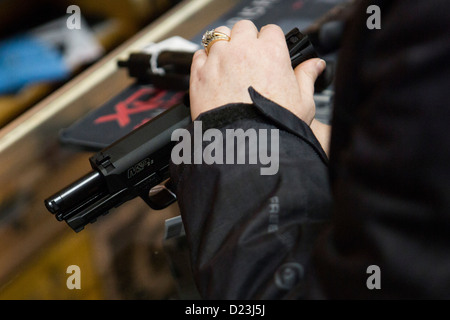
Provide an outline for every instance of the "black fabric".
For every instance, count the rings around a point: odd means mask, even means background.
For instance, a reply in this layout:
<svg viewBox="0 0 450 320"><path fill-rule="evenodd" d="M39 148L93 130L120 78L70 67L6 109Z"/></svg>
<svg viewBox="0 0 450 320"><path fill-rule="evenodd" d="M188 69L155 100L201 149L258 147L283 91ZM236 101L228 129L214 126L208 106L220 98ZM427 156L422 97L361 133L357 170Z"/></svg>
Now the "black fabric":
<svg viewBox="0 0 450 320"><path fill-rule="evenodd" d="M430 1L363 1L349 29L340 56L333 125L330 161L331 182L335 199L332 228L323 235L315 255L315 269L322 293L317 296L331 298L450 298L450 141L448 130L450 115L448 92L450 85L450 13L447 0ZM365 27L366 17L363 12L372 3L381 8L381 30L369 30ZM369 265L379 265L381 273L381 290L368 290L366 286L368 275L366 271Z"/></svg>
<svg viewBox="0 0 450 320"><path fill-rule="evenodd" d="M327 167L323 150L308 126L293 114L250 90L256 104L232 104L200 115L197 120L205 123L205 131L213 119L223 134L228 129L255 129L280 130L279 171L276 175L261 175L259 165L205 164L172 166L172 175L176 183L175 187L191 253L194 274L201 296L210 299L261 299L284 298L292 294L293 290L299 295L304 294L306 270L310 259L310 252L318 232L329 217L330 192L327 186ZM279 119L272 116L281 116L285 121L283 126L287 131L281 130L277 126ZM189 128L194 136L193 125ZM279 210L274 210L274 206L279 206Z"/></svg>
<svg viewBox="0 0 450 320"><path fill-rule="evenodd" d="M177 194L190 248L196 283L202 296L207 299L356 298L450 298L450 136L447 132L450 115L448 102L450 45L450 22L447 0L419 1L361 1L346 31L346 37L339 57L330 159L329 163L309 127L286 110L250 89L253 105L234 104L200 115L199 120L208 119L210 128L215 126L223 132L230 128L278 129L280 138L279 171L275 176L261 176L258 165L172 165L172 177L177 184ZM378 5L381 10L381 30L369 30L366 25L368 5ZM381 289L369 290L366 284L368 278L367 267L377 265L381 272Z"/></svg>

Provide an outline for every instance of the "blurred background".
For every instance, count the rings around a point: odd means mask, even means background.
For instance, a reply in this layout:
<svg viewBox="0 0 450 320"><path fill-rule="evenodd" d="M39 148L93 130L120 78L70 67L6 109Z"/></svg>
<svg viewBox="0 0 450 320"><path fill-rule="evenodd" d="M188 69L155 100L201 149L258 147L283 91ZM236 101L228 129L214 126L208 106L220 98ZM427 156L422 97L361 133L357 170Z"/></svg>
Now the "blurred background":
<svg viewBox="0 0 450 320"><path fill-rule="evenodd" d="M102 0L98 1L78 0L74 1L56 0L0 0L0 126L3 126L35 104L40 100L135 34L145 26L179 2L174 0ZM81 18L79 32L72 32L66 25L71 24L76 28L78 13ZM80 8L79 12L66 9L74 5Z"/></svg>

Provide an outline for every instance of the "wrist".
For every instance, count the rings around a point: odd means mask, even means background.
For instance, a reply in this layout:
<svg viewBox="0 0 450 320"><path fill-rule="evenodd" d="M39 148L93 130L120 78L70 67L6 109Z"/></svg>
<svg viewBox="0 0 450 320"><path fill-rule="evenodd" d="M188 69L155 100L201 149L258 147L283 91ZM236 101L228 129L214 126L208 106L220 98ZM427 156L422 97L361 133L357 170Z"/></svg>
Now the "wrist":
<svg viewBox="0 0 450 320"><path fill-rule="evenodd" d="M317 139L321 145L328 157L329 155L329 150L331 131L331 126L323 123L314 118L311 122L310 127Z"/></svg>

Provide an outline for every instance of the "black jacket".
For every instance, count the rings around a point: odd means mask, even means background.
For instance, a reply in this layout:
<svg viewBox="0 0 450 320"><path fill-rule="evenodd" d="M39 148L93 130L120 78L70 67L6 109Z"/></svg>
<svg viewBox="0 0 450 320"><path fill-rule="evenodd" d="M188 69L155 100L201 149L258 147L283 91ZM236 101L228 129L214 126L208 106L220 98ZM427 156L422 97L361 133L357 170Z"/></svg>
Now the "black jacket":
<svg viewBox="0 0 450 320"><path fill-rule="evenodd" d="M218 128L223 132L231 128L279 129L279 173L272 176L261 176L259 165L172 165L172 177L176 184L180 208L190 247L195 279L202 297L210 299L351 298L450 298L450 134L450 108L447 97L450 86L450 20L447 0L361 1L348 27L339 57L335 88L336 92L329 163L313 133L305 123L284 109L269 101L250 88L253 104L233 104L202 114L203 129ZM366 23L368 16L367 7L374 4L381 8L381 29L368 30ZM367 268L374 265L380 268L381 289L368 289L367 282L371 274Z"/></svg>

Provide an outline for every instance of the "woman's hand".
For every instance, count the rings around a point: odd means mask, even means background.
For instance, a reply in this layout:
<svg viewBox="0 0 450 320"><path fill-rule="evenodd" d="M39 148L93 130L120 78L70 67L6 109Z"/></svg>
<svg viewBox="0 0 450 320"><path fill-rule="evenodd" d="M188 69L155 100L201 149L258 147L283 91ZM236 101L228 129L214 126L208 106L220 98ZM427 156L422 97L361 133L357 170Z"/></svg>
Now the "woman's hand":
<svg viewBox="0 0 450 320"><path fill-rule="evenodd" d="M194 55L191 68L190 89L190 100L191 114L193 121L202 113L229 103L252 103L247 89L251 86L262 95L287 109L310 125L315 116L315 104L313 98L315 80L325 67L325 62L320 59L311 59L300 64L294 71L291 66L289 54L284 34L281 28L275 25L267 25L259 31L251 21L243 20L236 23L232 29L225 27L216 28L217 31L227 34L231 37L231 41L217 41L210 48L208 56L204 50L199 50Z"/></svg>

